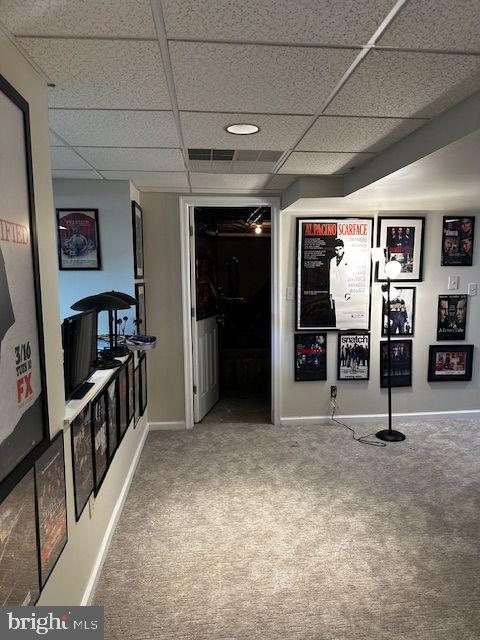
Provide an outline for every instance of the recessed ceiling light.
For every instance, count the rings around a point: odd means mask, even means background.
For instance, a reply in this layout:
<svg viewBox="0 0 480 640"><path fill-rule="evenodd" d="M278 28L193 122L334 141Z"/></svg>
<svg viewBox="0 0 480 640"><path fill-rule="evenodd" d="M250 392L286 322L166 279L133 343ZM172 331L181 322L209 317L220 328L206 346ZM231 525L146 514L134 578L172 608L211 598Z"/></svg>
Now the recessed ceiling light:
<svg viewBox="0 0 480 640"><path fill-rule="evenodd" d="M239 135L250 135L258 132L259 128L257 125L245 123L238 123L236 124L231 124L226 127L226 131L232 134Z"/></svg>

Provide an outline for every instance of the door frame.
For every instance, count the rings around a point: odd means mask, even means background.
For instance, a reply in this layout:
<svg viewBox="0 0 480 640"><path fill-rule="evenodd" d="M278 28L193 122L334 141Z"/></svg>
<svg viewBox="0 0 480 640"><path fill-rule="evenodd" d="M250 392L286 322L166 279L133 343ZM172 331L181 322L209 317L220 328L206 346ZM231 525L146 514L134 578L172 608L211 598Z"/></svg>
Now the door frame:
<svg viewBox="0 0 480 640"><path fill-rule="evenodd" d="M253 196L249 197L237 196L192 196L180 196L180 235L181 257L183 348L185 399L185 423L186 429L192 429L194 425L193 398L193 348L191 322L192 294L191 287L190 222L190 209L197 207L233 207L267 206L271 208L271 424L280 425L280 373L281 369L280 328L280 219L280 198Z"/></svg>

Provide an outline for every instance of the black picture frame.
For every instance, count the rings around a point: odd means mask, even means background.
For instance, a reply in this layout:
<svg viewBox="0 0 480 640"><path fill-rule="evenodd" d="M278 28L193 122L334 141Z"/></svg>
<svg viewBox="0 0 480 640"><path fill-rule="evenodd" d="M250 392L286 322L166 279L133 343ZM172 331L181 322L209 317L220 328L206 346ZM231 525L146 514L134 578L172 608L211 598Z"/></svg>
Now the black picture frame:
<svg viewBox="0 0 480 640"><path fill-rule="evenodd" d="M140 363L134 368L134 396L135 400L134 423L134 427L136 427L141 417L140 413L141 401L141 384L140 380L141 376L140 371Z"/></svg>
<svg viewBox="0 0 480 640"><path fill-rule="evenodd" d="M146 324L146 302L145 283L135 283L136 314L136 331L137 335L147 335Z"/></svg>
<svg viewBox="0 0 480 640"><path fill-rule="evenodd" d="M0 504L0 521L2 525L2 545L3 551L0 555L0 601L3 606L10 606L35 605L41 592L38 538L38 520L36 496L34 467L32 466L23 475L4 498Z"/></svg>
<svg viewBox="0 0 480 640"><path fill-rule="evenodd" d="M466 339L467 312L468 310L468 294L440 294L438 298L437 325L437 341L450 341L455 340L462 341Z"/></svg>
<svg viewBox="0 0 480 640"><path fill-rule="evenodd" d="M92 419L91 417L92 427L92 445L93 459L94 481L94 495L97 495L107 474L109 464L108 443L108 421L107 417L108 411L108 400L105 388L96 397L91 403Z"/></svg>
<svg viewBox="0 0 480 640"><path fill-rule="evenodd" d="M107 407L107 423L108 445L108 463L110 464L113 459L118 448L119 440L119 409L118 386L118 375L115 375L109 382L106 387Z"/></svg>
<svg viewBox="0 0 480 640"><path fill-rule="evenodd" d="M140 415L143 416L145 412L148 402L148 391L147 368L147 358L144 352L140 360L140 380L141 394Z"/></svg>
<svg viewBox="0 0 480 640"><path fill-rule="evenodd" d="M400 340L391 340L391 362L392 368L391 383L391 387L408 387L412 386L412 356L413 342L410 338ZM388 388L388 341L382 340L380 343L380 388Z"/></svg>
<svg viewBox="0 0 480 640"><path fill-rule="evenodd" d="M0 100L5 99L5 115L12 106L12 130L18 125L17 110L20 116L20 140L0 152L8 161L10 170L18 164L18 180L21 172L25 171L25 188L24 192L26 219L8 213L9 219L2 220L2 231L0 239L0 344L7 339L13 344L3 346L15 354L15 361L5 358L0 363L0 373L3 366L12 366L16 374L15 386L23 395L20 409L14 409L12 413L17 414L11 430L0 443L0 502L7 496L49 445L49 422L41 298L32 160L29 104L4 77L0 75ZM23 308L23 322L31 316L29 329L15 328L14 304ZM10 386L4 389L5 396L0 395L0 406L7 407L17 399ZM0 188L4 205L8 202L7 195L22 203L22 194L10 194L0 175ZM7 129L10 125L6 115L1 125ZM14 270L16 274L15 283L7 283Z"/></svg>
<svg viewBox="0 0 480 640"><path fill-rule="evenodd" d="M473 265L474 240L475 224L475 216L452 216L443 216L442 225L441 266L451 266L460 267Z"/></svg>
<svg viewBox="0 0 480 640"><path fill-rule="evenodd" d="M425 216L379 216L377 220L377 246L386 248L386 261L397 258L403 263L401 274L391 282L418 282L423 281L423 264L425 229ZM376 262L375 278L376 282L386 282L387 278L384 272L384 262ZM393 234L389 234L389 229L397 229L397 236L395 239ZM403 234L403 229L409 229L408 236ZM410 271L409 262L413 262L411 273ZM402 238L398 231L402 227ZM418 232L420 232L420 240L418 240ZM411 246L411 252L407 251Z"/></svg>
<svg viewBox="0 0 480 640"><path fill-rule="evenodd" d="M74 497L76 521L79 520L90 497L94 489L94 468L92 438L92 415L90 403L88 403L70 424L74 493Z"/></svg>
<svg viewBox="0 0 480 640"><path fill-rule="evenodd" d="M48 448L35 463L35 483L37 512L39 563L41 589L42 590L55 567L68 541L68 528L65 465L64 444L64 434L61 430L51 441Z"/></svg>
<svg viewBox="0 0 480 640"><path fill-rule="evenodd" d="M144 275L144 270L143 229L143 211L140 205L135 201L131 201L132 217L133 245L134 267L134 279L143 279Z"/></svg>
<svg viewBox="0 0 480 640"><path fill-rule="evenodd" d="M294 333L294 378L295 382L318 381L323 381L327 379L327 334L324 332L317 332L313 333Z"/></svg>
<svg viewBox="0 0 480 640"><path fill-rule="evenodd" d="M134 367L134 360L133 355L129 357L126 363L127 370L128 390L128 419L129 425L134 418L135 408L135 390Z"/></svg>
<svg viewBox="0 0 480 640"><path fill-rule="evenodd" d="M295 326L297 332L335 331L360 329L370 331L371 317L371 296L372 270L371 251L374 234L374 219L370 217L318 216L314 217L300 217L296 219L296 261ZM338 320L336 309L334 313L330 292L330 285L326 283L327 275L330 283L330 269L329 265L334 256L334 241L336 237L346 237L342 230L347 229L347 225L364 225L368 226L365 234L358 234L358 238L365 236L369 244L365 248L365 256L364 265L367 272L364 285L364 294L368 299L367 305L363 305L362 314L364 318L364 327L358 313L352 314L350 321ZM325 241L325 245L319 245L318 251L325 253L324 260L317 257L313 261L309 258L307 262L321 263L322 276L325 280L314 285L320 288L309 303L304 303L305 289L312 290L311 284L304 286L306 270L306 264L304 260L305 250L304 240L307 235L307 229L303 235L302 230L302 224L320 225L325 228L325 234L318 233L318 237L325 237L329 239L330 245ZM335 225L335 233L330 233L334 229L329 229L327 225ZM327 322L319 323L320 318ZM345 300L351 300L344 295ZM340 229L337 225L344 225ZM358 254L359 247L355 248Z"/></svg>
<svg viewBox="0 0 480 640"><path fill-rule="evenodd" d="M117 374L118 384L118 395L119 417L119 422L118 443L119 445L128 429L129 425L128 390L128 380L126 363L124 363Z"/></svg>
<svg viewBox="0 0 480 640"><path fill-rule="evenodd" d="M413 337L415 330L416 287L408 286L402 286L396 287L391 284L390 295L391 298L390 303L392 326L391 327L391 337L394 338L402 336L409 337ZM381 337L387 337L387 299L386 301L387 292L386 288L386 284L382 286L382 304ZM397 298L396 291L400 292L400 302ZM409 296L405 296L405 292L412 292ZM383 291L384 286L386 291Z"/></svg>
<svg viewBox="0 0 480 640"><path fill-rule="evenodd" d="M74 271L81 270L94 271L102 269L99 215L97 208L56 208L57 228L57 245L59 269L63 271ZM82 257L82 253L86 253L89 248L88 256ZM80 229L83 233L74 233ZM73 254L77 257L67 255L68 253Z"/></svg>
<svg viewBox="0 0 480 640"><path fill-rule="evenodd" d="M442 344L440 345L429 345L429 352L428 375L428 382L445 382L472 381L473 364L474 345L468 344ZM461 365L463 359L463 369Z"/></svg>
<svg viewBox="0 0 480 640"><path fill-rule="evenodd" d="M370 333L367 331L355 331L338 332L337 357L337 381L368 381L370 378Z"/></svg>

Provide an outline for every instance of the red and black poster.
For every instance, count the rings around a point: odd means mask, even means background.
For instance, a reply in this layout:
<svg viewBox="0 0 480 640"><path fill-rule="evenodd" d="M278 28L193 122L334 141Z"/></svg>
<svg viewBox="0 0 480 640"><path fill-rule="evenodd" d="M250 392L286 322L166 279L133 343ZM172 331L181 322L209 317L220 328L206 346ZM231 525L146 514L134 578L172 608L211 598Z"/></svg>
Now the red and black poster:
<svg viewBox="0 0 480 640"><path fill-rule="evenodd" d="M370 322L371 248L372 244L373 222L371 218L307 218L297 220L297 330L309 330L332 329L337 330L360 329L368 330Z"/></svg>
<svg viewBox="0 0 480 640"><path fill-rule="evenodd" d="M73 210L57 208L59 266L61 270L97 270L101 268L99 233L98 222L98 209Z"/></svg>
<svg viewBox="0 0 480 640"><path fill-rule="evenodd" d="M77 522L94 488L94 476L92 446L92 433L91 406L89 403L71 424L71 431L73 459L73 466L76 518Z"/></svg>
<svg viewBox="0 0 480 640"><path fill-rule="evenodd" d="M323 333L319 334L297 334L295 336L295 381L318 381L327 379L326 369L327 347L327 334Z"/></svg>

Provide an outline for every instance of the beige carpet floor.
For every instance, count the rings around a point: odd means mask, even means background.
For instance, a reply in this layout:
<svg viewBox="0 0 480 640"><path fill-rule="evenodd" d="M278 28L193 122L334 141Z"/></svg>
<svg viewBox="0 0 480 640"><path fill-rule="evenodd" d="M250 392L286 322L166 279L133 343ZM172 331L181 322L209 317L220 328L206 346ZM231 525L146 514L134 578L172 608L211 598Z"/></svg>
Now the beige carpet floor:
<svg viewBox="0 0 480 640"><path fill-rule="evenodd" d="M480 421L453 421L437 424L401 424L408 440L381 449L355 443L340 426L319 426L276 428L269 425L221 424L202 425L192 432L157 432L149 436L97 587L95 603L105 606L107 639L149 640L477 640L480 636ZM368 426L358 431L369 434Z"/></svg>

